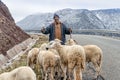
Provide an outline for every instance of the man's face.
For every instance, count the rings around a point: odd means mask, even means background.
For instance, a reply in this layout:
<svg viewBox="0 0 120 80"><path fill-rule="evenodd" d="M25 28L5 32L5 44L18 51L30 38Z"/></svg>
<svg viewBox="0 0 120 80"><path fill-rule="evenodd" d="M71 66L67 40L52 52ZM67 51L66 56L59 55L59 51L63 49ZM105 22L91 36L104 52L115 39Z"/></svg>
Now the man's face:
<svg viewBox="0 0 120 80"><path fill-rule="evenodd" d="M55 16L54 21L57 23L59 23L59 17Z"/></svg>

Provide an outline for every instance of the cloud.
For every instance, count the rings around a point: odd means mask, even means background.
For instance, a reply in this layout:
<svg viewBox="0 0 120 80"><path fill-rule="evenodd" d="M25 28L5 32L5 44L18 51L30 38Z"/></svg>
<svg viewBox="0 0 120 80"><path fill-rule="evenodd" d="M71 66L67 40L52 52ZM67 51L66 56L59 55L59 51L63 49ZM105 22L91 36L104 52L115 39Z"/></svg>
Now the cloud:
<svg viewBox="0 0 120 80"><path fill-rule="evenodd" d="M118 0L2 0L8 7L14 18L16 22L25 17L31 14L36 13L45 12L43 13L48 12L54 12L60 9L68 8L77 9L90 9L88 10L101 9L116 8L120 8L120 4L119 6L120 1Z"/></svg>

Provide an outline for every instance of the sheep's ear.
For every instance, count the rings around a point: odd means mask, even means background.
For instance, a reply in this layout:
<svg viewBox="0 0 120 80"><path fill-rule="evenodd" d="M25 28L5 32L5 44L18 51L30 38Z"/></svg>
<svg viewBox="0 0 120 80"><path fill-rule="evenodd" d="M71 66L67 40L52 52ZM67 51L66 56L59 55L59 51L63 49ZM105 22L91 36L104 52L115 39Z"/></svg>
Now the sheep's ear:
<svg viewBox="0 0 120 80"><path fill-rule="evenodd" d="M77 44L78 44L76 40L73 41Z"/></svg>
<svg viewBox="0 0 120 80"><path fill-rule="evenodd" d="M54 48L57 48L58 44L56 42L54 45Z"/></svg>
<svg viewBox="0 0 120 80"><path fill-rule="evenodd" d="M51 41L46 45L50 45L54 43L56 41L51 40L53 41Z"/></svg>

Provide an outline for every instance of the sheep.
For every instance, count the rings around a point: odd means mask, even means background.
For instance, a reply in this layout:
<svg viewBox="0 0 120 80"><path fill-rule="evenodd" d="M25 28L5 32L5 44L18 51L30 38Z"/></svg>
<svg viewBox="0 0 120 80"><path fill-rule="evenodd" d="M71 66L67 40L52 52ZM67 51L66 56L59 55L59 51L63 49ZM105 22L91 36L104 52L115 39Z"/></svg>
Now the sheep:
<svg viewBox="0 0 120 80"><path fill-rule="evenodd" d="M36 63L37 56L39 52L39 48L33 48L28 52L27 59L27 65L31 67L33 70Z"/></svg>
<svg viewBox="0 0 120 80"><path fill-rule="evenodd" d="M86 62L89 62L87 63L92 62L94 66L97 73L96 75L97 77L100 73L102 64L103 53L101 48L96 45L84 45L83 47L85 51L86 57ZM74 41L76 40L70 39L66 42L66 45L73 45L78 44Z"/></svg>
<svg viewBox="0 0 120 80"><path fill-rule="evenodd" d="M98 76L100 74L101 68L102 63L103 53L101 49L102 48L100 48L96 45L86 45L82 46L84 47L86 55L86 62L89 62L87 63L92 62L95 68L97 74L95 75Z"/></svg>
<svg viewBox="0 0 120 80"><path fill-rule="evenodd" d="M49 42L48 48L52 48L57 50L60 56L61 60L61 65L62 69L64 72L64 80L66 80L66 78L70 79L71 80L72 74L74 73L72 73L75 67L75 72L76 76L75 77L74 76L75 80L82 80L82 70L86 69L85 68L85 53L83 47L79 45L75 45L69 46L65 45L61 45L61 41L57 39L53 40L55 41L50 41L50 44ZM68 72L67 76L66 77L67 70Z"/></svg>
<svg viewBox="0 0 120 80"><path fill-rule="evenodd" d="M54 70L55 68L55 79L57 80L61 78L61 73L63 72L60 65L61 60L59 55L57 51L54 49L47 49L47 48L46 46L46 50L48 50L54 53L55 56L59 58L56 59L56 64Z"/></svg>
<svg viewBox="0 0 120 80"><path fill-rule="evenodd" d="M43 43L40 47L40 50L48 50L47 47L48 44L47 43ZM59 55L57 51L54 49L48 49L51 51L56 55Z"/></svg>
<svg viewBox="0 0 120 80"><path fill-rule="evenodd" d="M74 40L71 38L67 40L65 44L66 45L72 45L79 44L75 41L77 40Z"/></svg>
<svg viewBox="0 0 120 80"><path fill-rule="evenodd" d="M41 43L40 50L46 50L47 44L48 43L43 43L42 45Z"/></svg>
<svg viewBox="0 0 120 80"><path fill-rule="evenodd" d="M27 65L31 67L33 70L34 68L36 63L37 55L38 55L40 50L46 50L47 43L42 43L44 44L41 44L40 48L33 48L28 52L27 59Z"/></svg>
<svg viewBox="0 0 120 80"><path fill-rule="evenodd" d="M1 74L0 75L0 80L36 80L36 75L32 69L30 67L26 66L21 66L23 67L19 67L9 72L5 72Z"/></svg>
<svg viewBox="0 0 120 80"><path fill-rule="evenodd" d="M53 80L54 80L54 76L55 72L54 70L56 69L54 69L58 60L60 60L60 57L59 56L54 54L52 51L46 50L41 50L38 55L37 60L37 64L40 65L42 74L42 79L47 80L48 69L49 70L50 68L50 79Z"/></svg>
<svg viewBox="0 0 120 80"><path fill-rule="evenodd" d="M55 71L55 79L59 80L58 79L60 78L62 72L63 72L60 66L60 57L58 53L55 49L49 49L49 51L53 52L56 57L56 64L54 69L55 69L54 73ZM40 51L43 50L48 50L47 47L48 44L47 43L43 43L40 47L39 51L40 49ZM37 65L38 73L39 71L39 67L38 69L39 65Z"/></svg>

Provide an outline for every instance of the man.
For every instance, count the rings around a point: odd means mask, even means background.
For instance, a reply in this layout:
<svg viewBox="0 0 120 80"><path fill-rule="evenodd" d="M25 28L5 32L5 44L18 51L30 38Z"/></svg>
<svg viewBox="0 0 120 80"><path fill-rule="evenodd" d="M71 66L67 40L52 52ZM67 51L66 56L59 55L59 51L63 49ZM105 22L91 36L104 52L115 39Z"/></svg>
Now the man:
<svg viewBox="0 0 120 80"><path fill-rule="evenodd" d="M59 16L56 14L55 13L53 17L54 21L54 22L49 25L48 27L40 29L42 30L40 31L44 34L49 34L49 41L56 39L60 39L62 42L62 44L64 44L66 40L66 38L65 34L70 34L72 32L71 28L67 28L64 24L59 21Z"/></svg>

